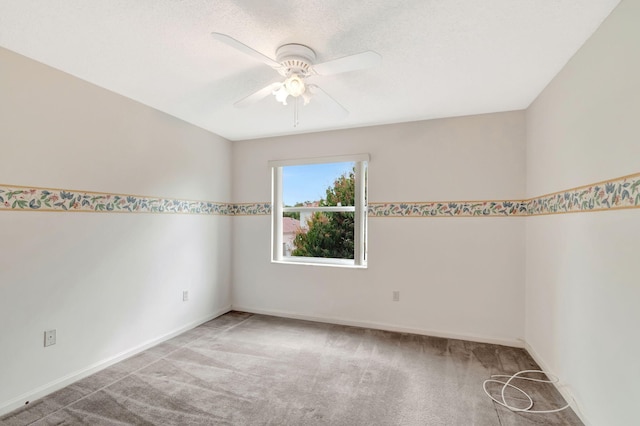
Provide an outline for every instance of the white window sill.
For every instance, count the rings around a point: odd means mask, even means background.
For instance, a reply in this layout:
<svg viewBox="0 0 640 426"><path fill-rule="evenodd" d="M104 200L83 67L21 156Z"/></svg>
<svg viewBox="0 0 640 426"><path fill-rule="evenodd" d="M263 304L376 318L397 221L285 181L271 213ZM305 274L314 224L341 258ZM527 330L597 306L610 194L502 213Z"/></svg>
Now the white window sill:
<svg viewBox="0 0 640 426"><path fill-rule="evenodd" d="M355 265L353 260L343 259L310 258L299 257L286 257L281 260L272 260L272 263L279 264L314 266L347 268L356 269L367 269L367 265Z"/></svg>

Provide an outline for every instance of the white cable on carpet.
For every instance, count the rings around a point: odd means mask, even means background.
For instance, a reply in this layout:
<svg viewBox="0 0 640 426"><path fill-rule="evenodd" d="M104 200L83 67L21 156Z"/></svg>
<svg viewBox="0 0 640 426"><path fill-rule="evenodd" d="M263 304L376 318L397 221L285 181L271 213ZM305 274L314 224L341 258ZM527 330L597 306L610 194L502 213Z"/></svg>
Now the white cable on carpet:
<svg viewBox="0 0 640 426"><path fill-rule="evenodd" d="M551 410L531 410L534 404L532 399L525 391L510 383L515 379L546 383L556 383L560 380L557 377L545 372L541 370L524 370L511 375L491 375L492 379L485 380L483 383L483 388L486 394L494 401L512 411L518 412L539 413L553 413L561 411L569 407L570 403L560 408ZM526 408L519 408L509 405L506 400L505 393L506 388L509 387L515 389L524 395L528 399L529 403ZM486 383L498 383L503 385L501 391L501 401L490 394L487 390ZM528 373L540 373L552 378L551 380L545 379L538 379L527 377L521 377L521 375ZM493 379L497 377L508 377L509 379L505 382Z"/></svg>

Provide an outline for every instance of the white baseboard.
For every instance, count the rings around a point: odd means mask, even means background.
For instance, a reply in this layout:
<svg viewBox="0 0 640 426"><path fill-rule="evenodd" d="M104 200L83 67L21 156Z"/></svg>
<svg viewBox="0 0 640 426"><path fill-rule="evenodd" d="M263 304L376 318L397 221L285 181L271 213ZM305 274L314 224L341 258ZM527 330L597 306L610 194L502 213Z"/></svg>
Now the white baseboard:
<svg viewBox="0 0 640 426"><path fill-rule="evenodd" d="M95 363L87 367L69 374L25 393L9 401L0 403L0 416L24 406L27 401L34 401L108 367L114 364L139 353L147 349L174 337L228 312L231 310L231 306L227 306L214 313L185 325L179 328L159 337L148 341L126 351L120 353L114 356Z"/></svg>
<svg viewBox="0 0 640 426"><path fill-rule="evenodd" d="M586 426L590 426L593 424L588 421L582 410L578 401L574 396L568 384L562 382L562 378L555 373L544 361L540 355L536 352L530 344L525 343L525 349L544 372L545 371L559 378L559 382L553 384L563 397L567 403L571 402L571 407L576 414L584 424Z"/></svg>
<svg viewBox="0 0 640 426"><path fill-rule="evenodd" d="M320 316L314 316L298 313L276 310L267 310L237 305L233 305L232 309L238 311L304 320L365 328L430 336L471 341L483 343L488 343L520 348L524 348L524 341L516 339L511 339L497 338L488 336L461 334L426 329L406 327L390 324L341 318Z"/></svg>

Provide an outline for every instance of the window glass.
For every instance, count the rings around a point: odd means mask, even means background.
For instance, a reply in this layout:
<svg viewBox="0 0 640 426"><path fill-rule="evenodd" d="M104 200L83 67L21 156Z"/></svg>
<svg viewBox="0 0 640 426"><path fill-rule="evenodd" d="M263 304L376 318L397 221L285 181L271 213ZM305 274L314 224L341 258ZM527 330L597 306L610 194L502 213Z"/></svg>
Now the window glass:
<svg viewBox="0 0 640 426"><path fill-rule="evenodd" d="M366 261L366 171L367 161L357 158L352 161L319 161L308 164L297 164L293 161L273 165L274 204L273 213L273 261L279 261L364 266Z"/></svg>

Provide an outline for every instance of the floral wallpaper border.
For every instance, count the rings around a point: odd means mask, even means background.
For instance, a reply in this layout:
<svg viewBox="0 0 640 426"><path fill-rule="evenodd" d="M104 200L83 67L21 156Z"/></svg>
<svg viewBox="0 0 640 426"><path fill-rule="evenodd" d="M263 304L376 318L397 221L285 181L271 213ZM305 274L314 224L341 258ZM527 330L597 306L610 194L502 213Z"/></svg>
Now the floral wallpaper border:
<svg viewBox="0 0 640 426"><path fill-rule="evenodd" d="M263 203L246 203L230 204L230 215L271 215L271 202L265 202Z"/></svg>
<svg viewBox="0 0 640 426"><path fill-rule="evenodd" d="M640 173L635 174L600 182L525 200L468 201L402 203L369 203L368 217L465 217L530 216L632 208L640 208Z"/></svg>
<svg viewBox="0 0 640 426"><path fill-rule="evenodd" d="M629 208L640 208L640 173L524 200L462 201L399 203L369 203L368 210L368 217L480 217L529 216ZM44 211L130 213L194 214L213 215L269 215L272 211L270 202L252 203L225 203L164 198L132 195L18 186L0 185L0 211Z"/></svg>
<svg viewBox="0 0 640 426"><path fill-rule="evenodd" d="M529 216L592 211L599 211L613 209L640 208L640 173L605 181L546 195L527 200L527 212Z"/></svg>
<svg viewBox="0 0 640 426"><path fill-rule="evenodd" d="M523 201L512 201L504 200L502 201L477 201L461 202L457 201L445 202L396 203L370 203L368 207L368 217L459 217L482 216L527 216L527 203Z"/></svg>
<svg viewBox="0 0 640 426"><path fill-rule="evenodd" d="M232 215L232 206L227 203L173 199L154 197L69 190L0 185L0 210L46 211L90 212L125 213L158 213L181 214L225 215Z"/></svg>

